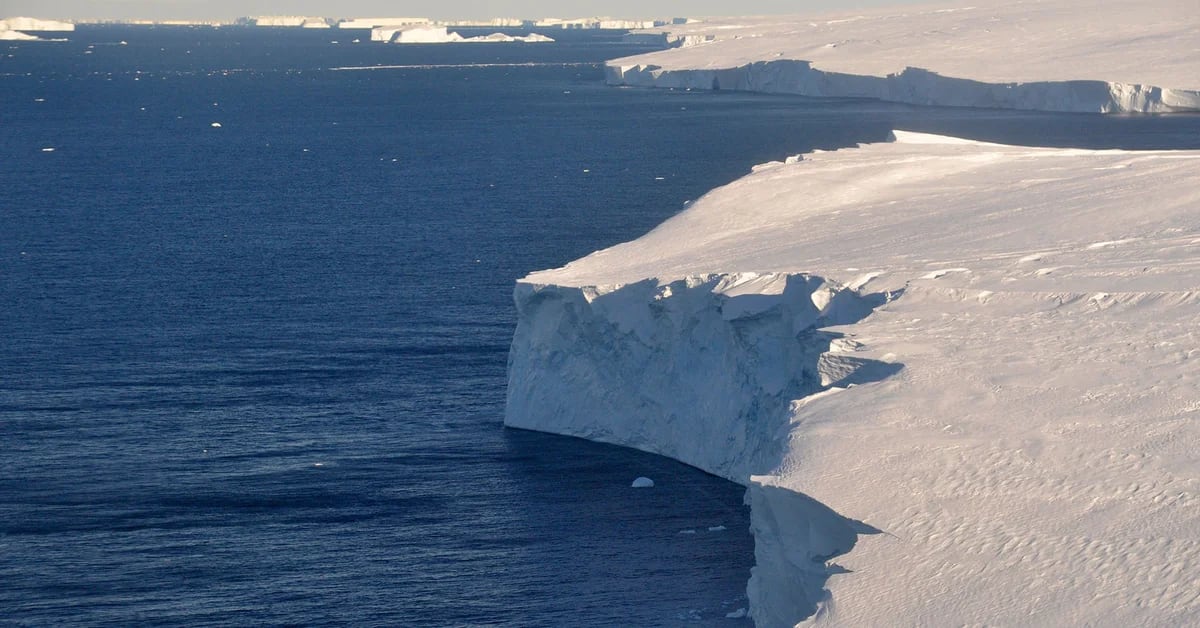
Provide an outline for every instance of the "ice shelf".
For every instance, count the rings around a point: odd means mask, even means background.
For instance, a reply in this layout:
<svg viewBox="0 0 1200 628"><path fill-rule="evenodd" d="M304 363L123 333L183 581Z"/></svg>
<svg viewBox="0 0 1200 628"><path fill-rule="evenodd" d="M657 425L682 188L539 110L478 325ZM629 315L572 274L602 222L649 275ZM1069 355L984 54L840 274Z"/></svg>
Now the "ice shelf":
<svg viewBox="0 0 1200 628"><path fill-rule="evenodd" d="M749 584L750 614L760 627L789 626L801 621L845 625L1195 625L1200 618L1200 357L1200 151L1102 151L1017 147L898 132L895 140L774 162L711 192L645 236L520 280L514 294L520 316L510 355L507 425L611 442L666 455L748 486L757 561Z"/></svg>
<svg viewBox="0 0 1200 628"><path fill-rule="evenodd" d="M864 97L911 104L1087 112L1167 112L1200 110L1200 11L1193 0L1151 0L1125 3L1082 0L1032 0L1012 2L983 1L979 3L873 9L835 15L714 19L664 27L669 40L681 42L682 47L608 62L607 79L610 84L691 89L724 89L825 97Z"/></svg>

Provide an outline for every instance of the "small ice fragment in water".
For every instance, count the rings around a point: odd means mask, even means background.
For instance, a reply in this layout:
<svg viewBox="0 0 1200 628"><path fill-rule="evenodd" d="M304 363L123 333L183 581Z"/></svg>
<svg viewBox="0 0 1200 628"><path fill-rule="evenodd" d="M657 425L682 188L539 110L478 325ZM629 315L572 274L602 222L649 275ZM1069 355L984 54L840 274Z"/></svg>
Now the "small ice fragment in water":
<svg viewBox="0 0 1200 628"><path fill-rule="evenodd" d="M34 102L45 102L45 99L43 98L36 98L35 97Z"/></svg>
<svg viewBox="0 0 1200 628"><path fill-rule="evenodd" d="M209 125L213 128L221 128L222 125L218 122L214 122Z"/></svg>
<svg viewBox="0 0 1200 628"><path fill-rule="evenodd" d="M658 181L665 180L665 177L661 177L661 176L659 177L655 177L655 180Z"/></svg>
<svg viewBox="0 0 1200 628"><path fill-rule="evenodd" d="M634 488L646 488L654 486L654 482L649 478L643 476L637 478L633 481L631 486Z"/></svg>
<svg viewBox="0 0 1200 628"><path fill-rule="evenodd" d="M711 532L717 532L726 530L726 527L722 525L717 525L719 526L710 527L707 529Z"/></svg>
<svg viewBox="0 0 1200 628"><path fill-rule="evenodd" d="M743 618L747 616L747 612L746 608L742 607L737 609L738 610L726 614L725 617L735 619L739 618Z"/></svg>
<svg viewBox="0 0 1200 628"><path fill-rule="evenodd" d="M684 529L679 532L679 534L689 535L693 535L697 533L696 530L692 529Z"/></svg>
<svg viewBox="0 0 1200 628"><path fill-rule="evenodd" d="M45 147L40 150L43 152L52 152L56 151L54 147Z"/></svg>

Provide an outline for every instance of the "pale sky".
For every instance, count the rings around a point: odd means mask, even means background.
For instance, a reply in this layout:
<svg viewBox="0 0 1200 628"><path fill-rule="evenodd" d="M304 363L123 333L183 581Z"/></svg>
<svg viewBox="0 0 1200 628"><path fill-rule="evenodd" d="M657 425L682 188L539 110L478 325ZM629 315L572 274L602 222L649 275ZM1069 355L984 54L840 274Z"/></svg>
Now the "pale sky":
<svg viewBox="0 0 1200 628"><path fill-rule="evenodd" d="M512 0L502 2L483 0L416 0L401 2L390 0L0 0L0 17L25 16L52 19L231 19L242 16L265 15L307 15L331 17L372 17L391 16L482 19L494 17L516 17L520 18L606 16L622 18L651 18L681 16L805 13L873 6L913 4L914 0L722 0Z"/></svg>

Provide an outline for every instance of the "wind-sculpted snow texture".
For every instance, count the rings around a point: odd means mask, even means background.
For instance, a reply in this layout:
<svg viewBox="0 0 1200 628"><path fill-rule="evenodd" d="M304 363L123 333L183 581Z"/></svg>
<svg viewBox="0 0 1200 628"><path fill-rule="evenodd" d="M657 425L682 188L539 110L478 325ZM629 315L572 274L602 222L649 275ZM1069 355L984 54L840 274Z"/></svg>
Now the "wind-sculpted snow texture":
<svg viewBox="0 0 1200 628"><path fill-rule="evenodd" d="M1151 0L1135 3L1058 0L997 3L989 0L977 5L940 8L894 8L832 16L777 18L726 18L671 27L670 38L691 41L712 37L708 43L611 61L607 68L609 84L696 89L726 89L823 97L862 97L914 104L1085 112L1163 112L1200 110L1200 70L1194 50L1200 49L1200 14L1193 0Z"/></svg>
<svg viewBox="0 0 1200 628"><path fill-rule="evenodd" d="M713 191L644 237L522 279L515 291L520 317L511 355L507 424L619 443L667 455L748 485L757 562L747 591L758 626L786 626L802 620L843 625L1200 625L1200 359L1200 152L1137 152L1013 147L898 132L898 140L763 165L743 179Z"/></svg>

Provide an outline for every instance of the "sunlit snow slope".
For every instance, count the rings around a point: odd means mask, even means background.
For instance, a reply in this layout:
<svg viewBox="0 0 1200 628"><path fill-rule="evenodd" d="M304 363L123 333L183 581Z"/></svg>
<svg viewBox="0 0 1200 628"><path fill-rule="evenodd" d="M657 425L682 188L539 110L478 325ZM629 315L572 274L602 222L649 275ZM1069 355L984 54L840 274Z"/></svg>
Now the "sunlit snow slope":
<svg viewBox="0 0 1200 628"><path fill-rule="evenodd" d="M671 36L687 43L710 42L608 62L608 81L613 84L704 89L712 88L836 97L864 97L916 104L1092 112L1136 111L1149 112L1200 110L1200 75L1195 64L1200 46L1200 8L1194 0L1149 0L1134 2L1079 0L982 1L978 3L923 7L894 7L834 15L755 18L723 18L669 27Z"/></svg>
<svg viewBox="0 0 1200 628"><path fill-rule="evenodd" d="M508 425L589 437L663 453L748 485L757 563L749 587L751 612L759 626L786 626L803 619L846 625L1200 625L1200 309L1200 152L1125 152L1012 147L898 132L898 140L769 164L709 194L646 236L521 280L515 292L520 315L510 360Z"/></svg>

